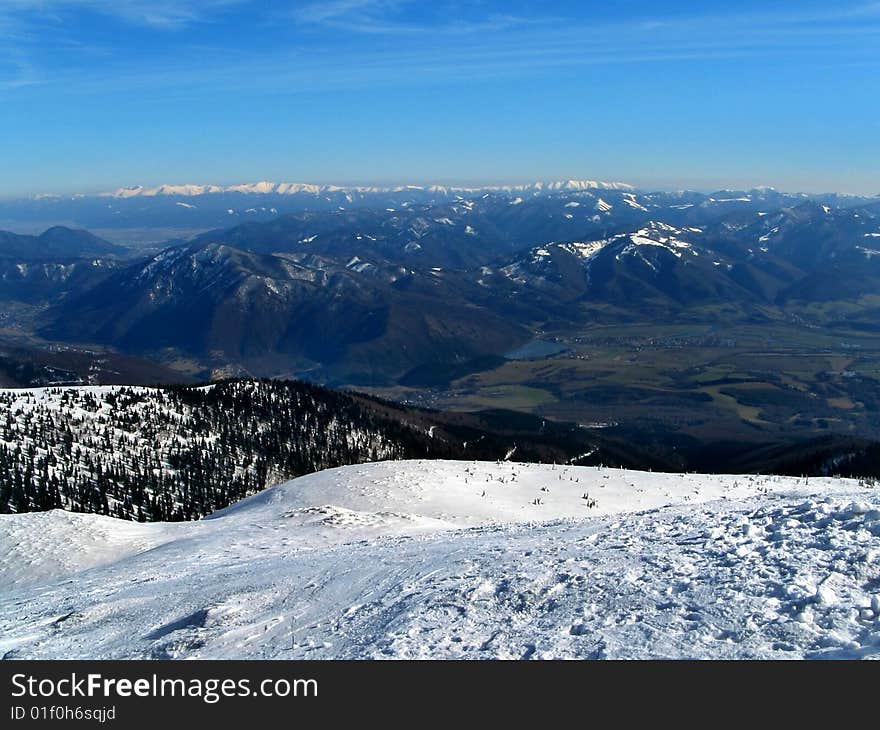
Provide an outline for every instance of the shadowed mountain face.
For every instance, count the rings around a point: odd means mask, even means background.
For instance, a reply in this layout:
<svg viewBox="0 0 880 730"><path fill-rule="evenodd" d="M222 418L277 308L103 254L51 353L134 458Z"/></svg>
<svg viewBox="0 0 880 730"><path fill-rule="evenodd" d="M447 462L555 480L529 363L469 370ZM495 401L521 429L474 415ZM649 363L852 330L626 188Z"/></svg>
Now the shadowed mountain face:
<svg viewBox="0 0 880 730"><path fill-rule="evenodd" d="M344 263L307 253L259 254L222 244L198 243L169 250L147 261L126 268L94 288L50 310L44 334L51 337L112 344L134 352L173 348L192 354L221 353L224 358L246 362L269 356L286 357L302 367L343 364L349 373L400 373L427 359L452 360L507 350L528 339L526 328L474 303L467 278L445 282L441 272L421 272L380 260L366 261L355 257Z"/></svg>
<svg viewBox="0 0 880 730"><path fill-rule="evenodd" d="M118 257L126 253L126 249L106 241L86 231L56 226L37 236L16 234L0 230L0 301L12 300L33 303L60 296L70 291L83 291L102 279L116 266Z"/></svg>
<svg viewBox="0 0 880 730"><path fill-rule="evenodd" d="M77 230L57 225L37 236L18 234L0 230L0 258L24 261L41 261L61 259L73 259L94 256L121 255L125 252L124 248L104 240L84 230Z"/></svg>

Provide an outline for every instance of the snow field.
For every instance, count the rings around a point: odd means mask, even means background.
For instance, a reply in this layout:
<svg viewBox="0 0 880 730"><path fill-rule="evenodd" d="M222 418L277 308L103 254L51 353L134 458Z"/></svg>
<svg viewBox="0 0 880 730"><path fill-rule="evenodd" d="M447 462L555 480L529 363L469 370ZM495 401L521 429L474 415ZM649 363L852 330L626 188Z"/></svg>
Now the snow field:
<svg viewBox="0 0 880 730"><path fill-rule="evenodd" d="M766 658L855 658L880 657L880 493L851 480L661 474L597 468L498 463L411 461L345 467L306 476L265 491L198 522L141 524L58 511L0 517L0 579L7 588L0 599L0 656L27 658L634 658L663 657Z"/></svg>

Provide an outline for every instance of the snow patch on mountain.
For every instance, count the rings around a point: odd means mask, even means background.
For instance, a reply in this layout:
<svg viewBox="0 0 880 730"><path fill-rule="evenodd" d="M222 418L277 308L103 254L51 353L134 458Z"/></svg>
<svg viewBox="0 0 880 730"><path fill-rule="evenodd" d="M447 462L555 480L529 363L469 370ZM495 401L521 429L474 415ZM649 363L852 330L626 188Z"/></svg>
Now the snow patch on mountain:
<svg viewBox="0 0 880 730"><path fill-rule="evenodd" d="M635 195L631 194L624 194L623 198L623 202L633 208L644 212L648 212L648 209L637 201Z"/></svg>
<svg viewBox="0 0 880 730"><path fill-rule="evenodd" d="M685 231L665 223L656 221L652 221L645 227L633 233L623 234L613 237L611 241L629 240L627 244L616 256L617 260L628 254L640 254L639 247L648 246L663 248L669 251L678 258L682 258L682 252L687 251L695 255L699 255L691 244L682 237L689 233L701 233L700 229L692 228Z"/></svg>
<svg viewBox="0 0 880 730"><path fill-rule="evenodd" d="M579 257L585 261L590 261L608 242L602 239L601 241L581 242L569 242L557 244L559 248L569 252Z"/></svg>

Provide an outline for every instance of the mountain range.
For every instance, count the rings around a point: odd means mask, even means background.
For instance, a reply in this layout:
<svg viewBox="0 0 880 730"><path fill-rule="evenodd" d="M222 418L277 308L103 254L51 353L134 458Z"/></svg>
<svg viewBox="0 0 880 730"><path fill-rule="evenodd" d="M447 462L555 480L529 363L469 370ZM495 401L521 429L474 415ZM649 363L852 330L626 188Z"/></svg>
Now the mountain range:
<svg viewBox="0 0 880 730"><path fill-rule="evenodd" d="M150 187L138 185L96 194L46 195L0 200L0 222L28 227L52 223L97 229L177 228L190 230L230 226L249 221L267 221L284 214L306 212L393 208L397 210L413 205L434 205L479 198L485 195L523 201L562 194L594 193L637 194L639 204L650 208L680 205L682 213L700 214L703 208L721 207L727 211L764 205L774 207L810 198L834 206L856 205L872 199L834 194L808 196L803 194L787 195L768 188L742 191L647 193L625 183L575 179L508 185L482 186L445 185L354 186L264 182L232 185L212 185L166 184Z"/></svg>
<svg viewBox="0 0 880 730"><path fill-rule="evenodd" d="M188 357L220 359L266 375L285 364L293 373L315 368L349 381L392 382L414 367L433 362L459 363L484 355L504 355L550 327L571 337L593 323L656 321L659 316L694 322L782 322L796 317L813 324L871 328L878 310L871 297L880 282L880 261L874 240L880 241L880 204L841 208L809 200L768 211L739 207L723 213L716 204L661 206L656 198L618 191L588 191L522 199L486 194L474 199L388 211L371 209L293 214L202 234L146 258L91 272L92 285L83 278L59 284L58 299L39 315L40 335L56 341L109 344L132 354L147 355L170 349Z"/></svg>

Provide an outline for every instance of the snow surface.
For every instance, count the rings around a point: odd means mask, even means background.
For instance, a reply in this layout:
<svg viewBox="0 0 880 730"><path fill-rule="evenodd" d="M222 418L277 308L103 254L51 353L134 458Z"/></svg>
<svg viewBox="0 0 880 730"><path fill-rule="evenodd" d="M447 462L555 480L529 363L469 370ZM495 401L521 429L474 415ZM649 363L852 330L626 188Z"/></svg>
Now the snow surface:
<svg viewBox="0 0 880 730"><path fill-rule="evenodd" d="M611 658L619 657L820 658L880 657L880 492L852 480L647 473L603 468L450 461L407 461L345 467L302 477L265 491L198 522L137 524L98 516L60 512L0 516L0 656L23 658Z"/></svg>

